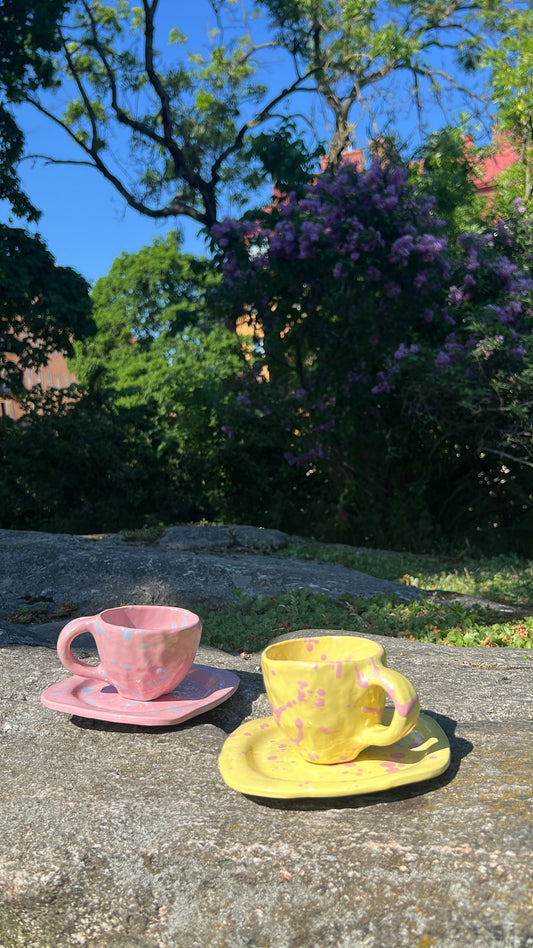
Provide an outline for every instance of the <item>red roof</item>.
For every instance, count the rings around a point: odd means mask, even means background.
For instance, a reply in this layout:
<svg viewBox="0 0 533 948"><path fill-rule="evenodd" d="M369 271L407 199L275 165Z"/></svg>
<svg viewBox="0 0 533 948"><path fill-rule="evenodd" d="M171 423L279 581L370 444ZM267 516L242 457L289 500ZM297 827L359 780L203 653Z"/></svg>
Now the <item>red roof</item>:
<svg viewBox="0 0 533 948"><path fill-rule="evenodd" d="M491 156L481 160L482 176L474 182L480 193L489 196L495 190L495 179L506 169L510 167L518 161L520 157L514 146L504 139L500 138L496 140L496 152ZM364 156L362 150L352 150L343 153L342 160L351 164L355 164L359 171L364 168ZM322 170L327 166L327 156L321 160Z"/></svg>
<svg viewBox="0 0 533 948"><path fill-rule="evenodd" d="M482 160L483 176L475 182L478 189L482 194L489 195L494 191L494 180L506 169L512 166L518 161L520 156L512 145L502 140L499 145L495 154Z"/></svg>

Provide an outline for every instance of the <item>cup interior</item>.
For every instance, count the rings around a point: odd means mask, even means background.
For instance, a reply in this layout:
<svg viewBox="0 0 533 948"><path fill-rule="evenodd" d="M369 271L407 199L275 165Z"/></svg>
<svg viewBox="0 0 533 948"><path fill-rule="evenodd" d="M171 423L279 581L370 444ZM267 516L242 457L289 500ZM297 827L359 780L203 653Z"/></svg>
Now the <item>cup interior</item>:
<svg viewBox="0 0 533 948"><path fill-rule="evenodd" d="M159 632L189 628L200 622L198 616L186 609L175 607L140 605L125 605L103 611L100 617L108 624L117 627Z"/></svg>
<svg viewBox="0 0 533 948"><path fill-rule="evenodd" d="M289 661L310 664L327 664L331 662L348 662L359 661L383 655L383 650L381 646L371 640L352 636L323 636L315 638L290 639L268 646L264 653L264 660L271 662L285 662Z"/></svg>

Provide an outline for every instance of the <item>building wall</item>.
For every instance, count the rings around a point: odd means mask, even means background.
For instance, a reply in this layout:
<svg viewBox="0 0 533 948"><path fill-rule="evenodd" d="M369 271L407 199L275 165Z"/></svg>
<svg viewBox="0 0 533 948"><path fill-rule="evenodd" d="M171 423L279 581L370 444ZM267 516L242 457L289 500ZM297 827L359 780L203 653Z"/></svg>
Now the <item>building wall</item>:
<svg viewBox="0 0 533 948"><path fill-rule="evenodd" d="M69 371L65 357L60 353L53 353L46 365L38 369L26 369L24 373L24 386L29 390L38 385L45 391L52 389L64 389L77 380ZM23 413L17 402L4 392L0 394L0 416L6 416L16 420L21 417Z"/></svg>

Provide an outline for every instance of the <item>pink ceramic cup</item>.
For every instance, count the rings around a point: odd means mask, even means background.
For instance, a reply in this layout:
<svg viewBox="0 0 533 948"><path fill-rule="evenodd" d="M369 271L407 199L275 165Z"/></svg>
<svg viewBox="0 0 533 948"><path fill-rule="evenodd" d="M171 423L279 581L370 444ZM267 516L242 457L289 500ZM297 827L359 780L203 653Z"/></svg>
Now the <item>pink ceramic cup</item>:
<svg viewBox="0 0 533 948"><path fill-rule="evenodd" d="M126 605L106 610L95 616L77 618L66 625L59 635L57 649L62 664L72 673L87 678L95 678L114 686L122 697L136 700L149 701L171 692L187 675L193 663L200 640L202 627L199 617L186 609L176 607L137 605ZM84 633L93 634L101 664L90 665L75 658L71 650L73 640Z"/></svg>

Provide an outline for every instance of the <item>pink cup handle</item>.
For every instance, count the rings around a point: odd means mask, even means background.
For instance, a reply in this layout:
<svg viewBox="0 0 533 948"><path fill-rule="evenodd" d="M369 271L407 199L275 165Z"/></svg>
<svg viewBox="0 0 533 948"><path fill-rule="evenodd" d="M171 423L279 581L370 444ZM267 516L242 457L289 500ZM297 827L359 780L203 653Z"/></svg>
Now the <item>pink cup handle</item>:
<svg viewBox="0 0 533 948"><path fill-rule="evenodd" d="M71 645L75 638L86 632L92 633L98 616L91 617L80 617L71 621L61 630L57 643L57 649L60 660L65 667L74 674L89 678L95 678L101 680L107 680L101 665L93 666L79 660L72 654Z"/></svg>

